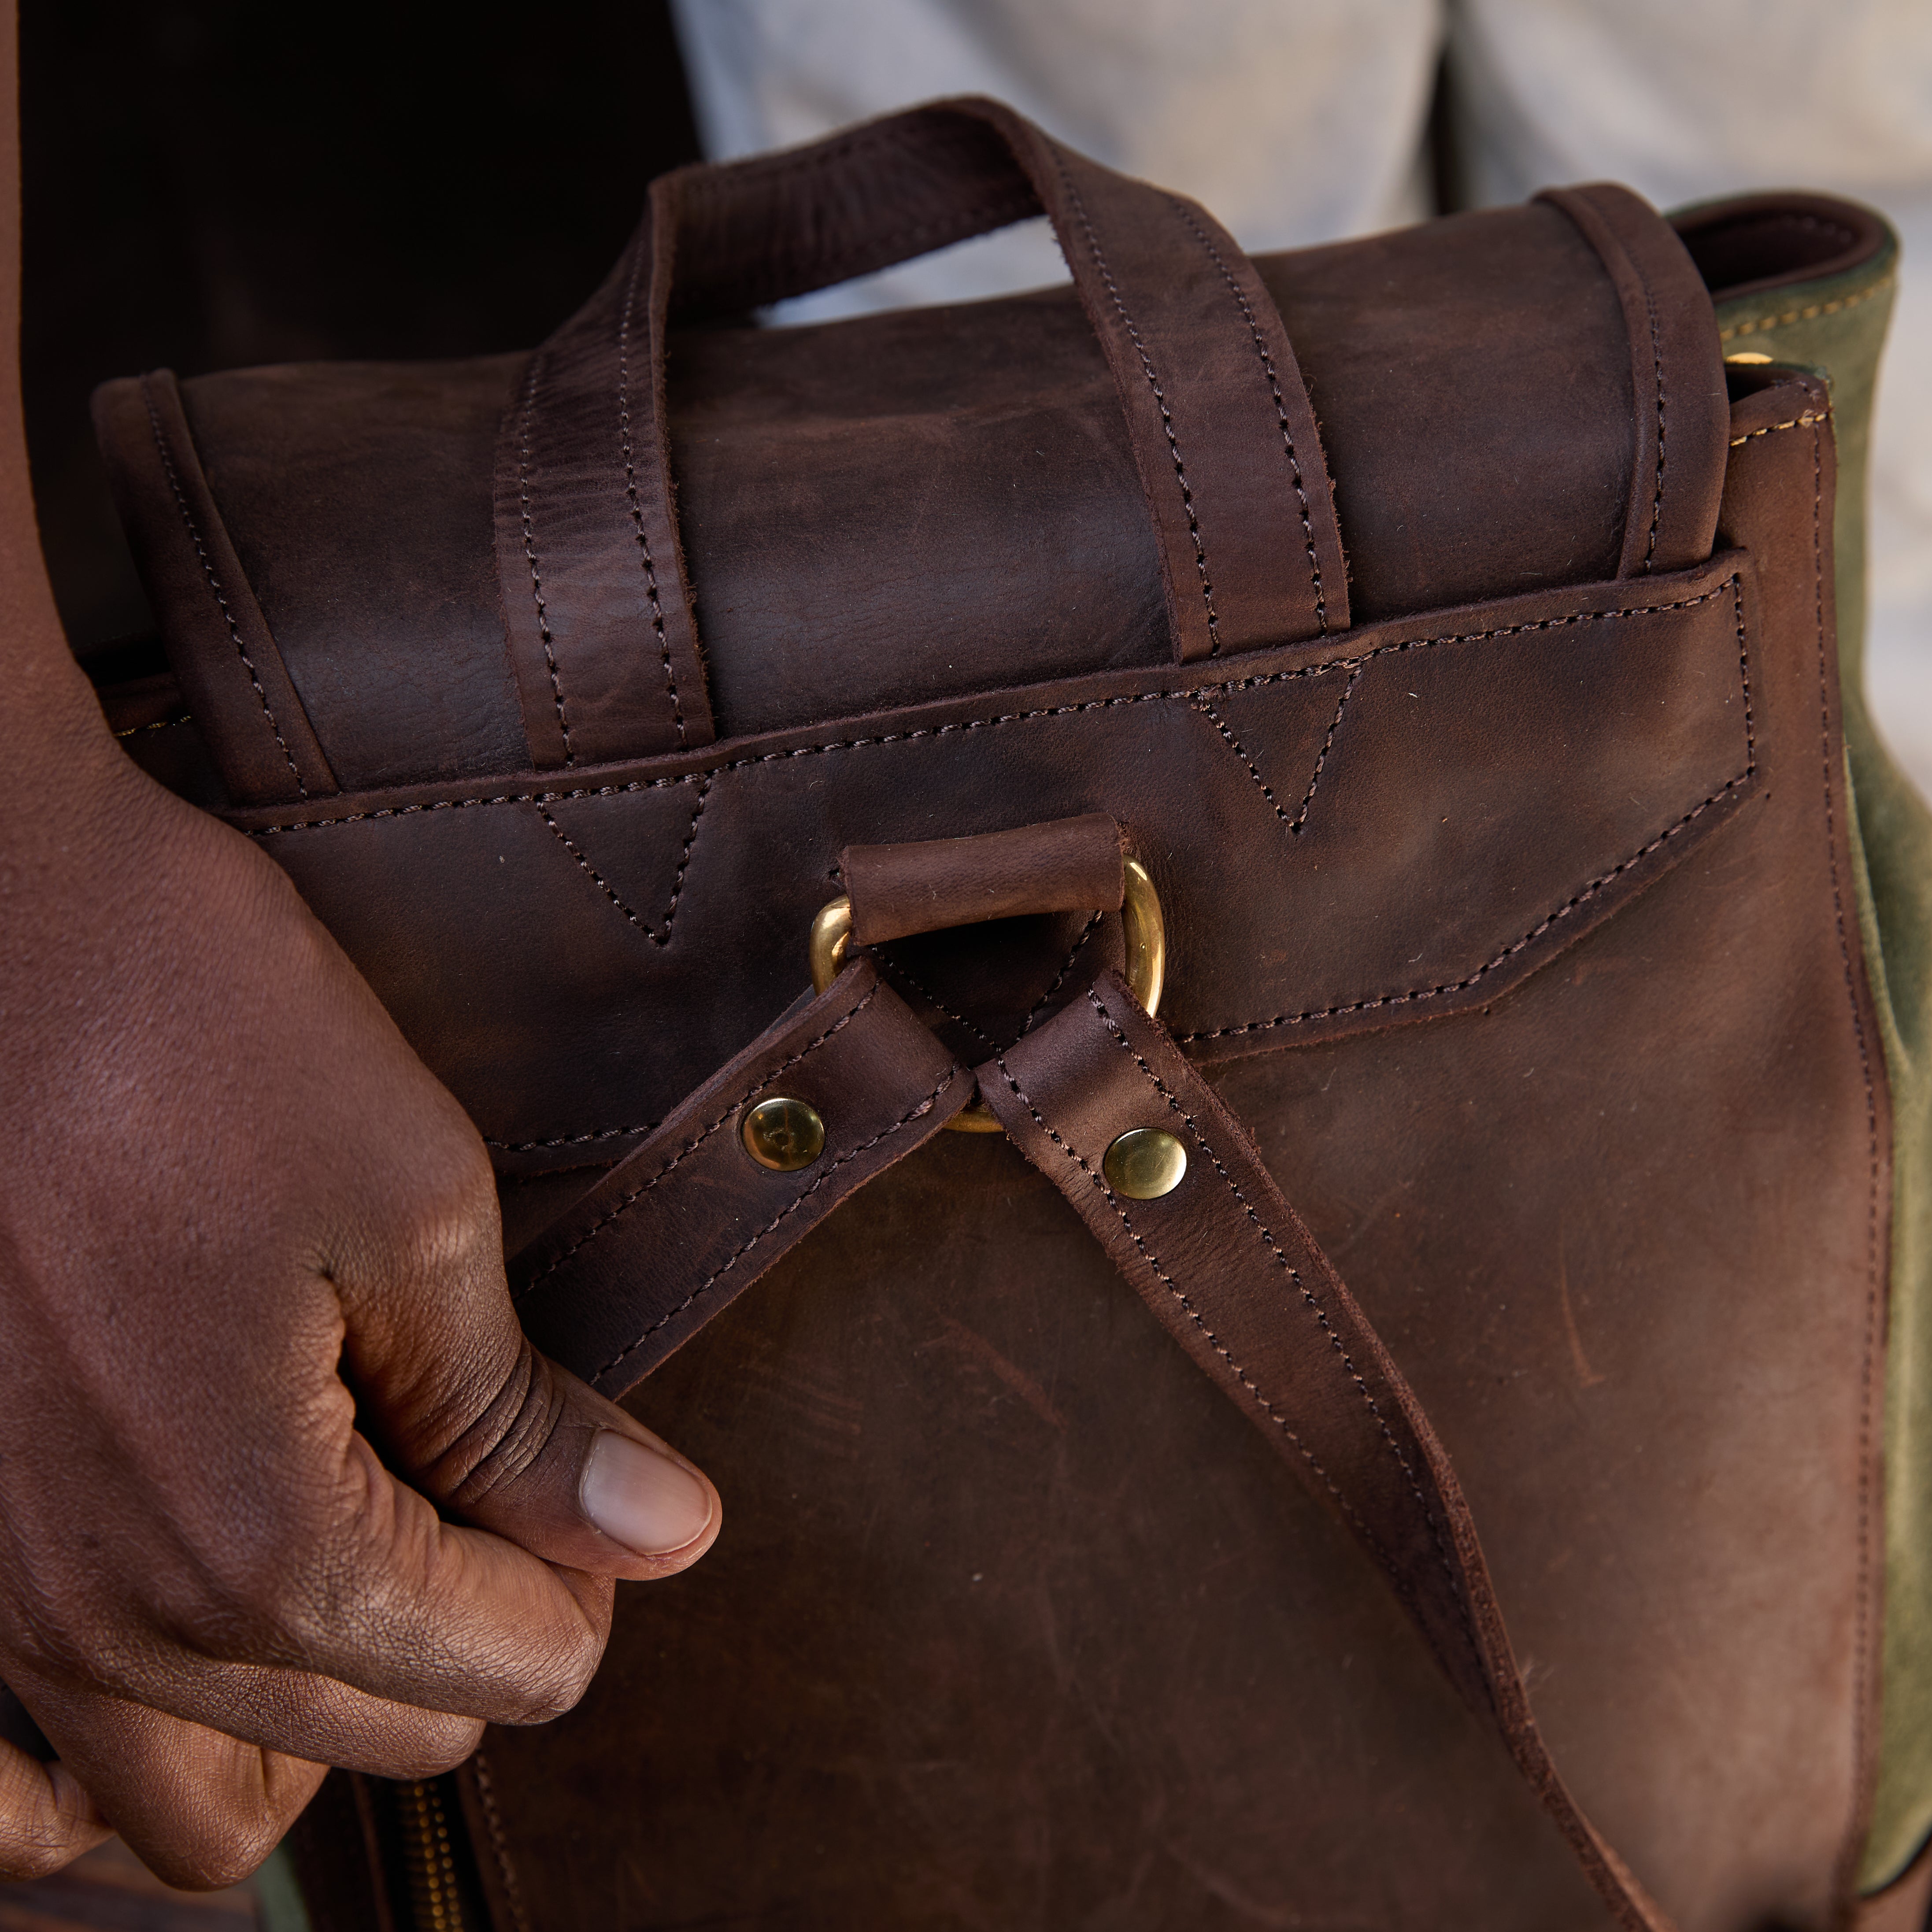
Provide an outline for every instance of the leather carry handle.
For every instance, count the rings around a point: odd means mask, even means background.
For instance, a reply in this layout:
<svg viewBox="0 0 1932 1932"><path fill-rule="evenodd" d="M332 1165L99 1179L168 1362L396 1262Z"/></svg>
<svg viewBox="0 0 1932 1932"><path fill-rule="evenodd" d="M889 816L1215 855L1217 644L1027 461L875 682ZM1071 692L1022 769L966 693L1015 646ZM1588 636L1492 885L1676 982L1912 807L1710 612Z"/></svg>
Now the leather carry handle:
<svg viewBox="0 0 1932 1932"><path fill-rule="evenodd" d="M1044 212L1050 220L1112 374L1156 541L1176 662L1185 662L1346 629L1349 621L1343 552L1314 416L1280 316L1252 265L1226 231L1196 204L1086 160L998 102L967 98L908 111L775 156L679 170L652 183L645 221L604 288L538 352L500 442L496 490L498 564L531 754L539 769L648 754L708 742L713 734L688 580L675 524L663 360L670 326L808 292Z"/></svg>

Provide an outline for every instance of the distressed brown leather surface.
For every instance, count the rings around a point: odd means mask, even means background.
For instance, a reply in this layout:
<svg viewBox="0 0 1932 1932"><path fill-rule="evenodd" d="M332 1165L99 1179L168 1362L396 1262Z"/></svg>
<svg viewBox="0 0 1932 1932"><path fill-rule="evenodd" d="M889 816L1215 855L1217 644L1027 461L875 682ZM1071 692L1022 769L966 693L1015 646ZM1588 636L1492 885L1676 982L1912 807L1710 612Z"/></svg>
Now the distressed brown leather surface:
<svg viewBox="0 0 1932 1932"><path fill-rule="evenodd" d="M256 422L303 374L211 378L183 392L211 492L344 796L302 803L230 757L235 820L277 854L492 1141L512 1227L533 1231L804 992L804 937L844 848L1109 812L1151 867L1169 919L1169 1021L1384 1338L1461 1474L1544 1732L1581 1803L1687 1932L1826 1925L1851 1884L1870 1765L1886 1118L1848 891L1828 605L1830 445L1818 387L1781 379L1724 416L1689 268L1639 221L1608 254L1546 203L1262 263L1322 428L1351 575L1351 631L1177 664L1171 596L1107 356L1070 294L799 332L694 328L672 344L665 412L716 743L539 776L518 768L525 722L490 586L493 436L528 364L340 374L300 432L354 454L340 486L303 493ZM1372 1567L1154 1322L1063 1200L997 1137L938 1135L801 1242L631 1398L721 1481L731 1528L703 1566L624 1603L607 1669L579 1712L486 1748L495 1821L484 1876L537 1928L612 1924L1594 1927L1603 1910L1504 1755L1460 1706ZM1002 1049L1108 958L1111 924L1072 914L878 953L952 1056ZM193 642L180 542L154 519L150 574ZM437 735L433 675L446 632L470 725ZM1642 394L1638 283L1677 371ZM154 496L155 460L134 436L113 446L130 500ZM413 382L423 397L392 470L380 416ZM429 474L434 443L451 486L419 509L383 479Z"/></svg>

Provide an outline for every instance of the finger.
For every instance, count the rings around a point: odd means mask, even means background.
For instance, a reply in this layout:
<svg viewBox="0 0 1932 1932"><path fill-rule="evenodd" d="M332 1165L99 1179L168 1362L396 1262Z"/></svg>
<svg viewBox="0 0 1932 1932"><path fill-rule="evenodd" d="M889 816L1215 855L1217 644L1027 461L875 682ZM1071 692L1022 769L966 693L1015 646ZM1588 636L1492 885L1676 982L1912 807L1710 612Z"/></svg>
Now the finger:
<svg viewBox="0 0 1932 1932"><path fill-rule="evenodd" d="M483 1193L432 1222L449 1233L428 1254L351 1252L332 1270L345 1316L345 1368L392 1465L441 1504L548 1561L582 1571L644 1580L672 1574L696 1562L716 1538L722 1511L715 1490L701 1473L618 1407L532 1348L519 1327L506 1281L494 1196L483 1174Z"/></svg>
<svg viewBox="0 0 1932 1932"><path fill-rule="evenodd" d="M257 1746L295 1756L392 1779L437 1776L468 1758L481 1738L481 1720L403 1705L312 1672L191 1658L128 1674L115 1687L130 1700ZM16 1663L9 1667L38 1708L59 1708L67 1687L62 1681ZM104 1695L98 1687L81 1687L84 1692Z"/></svg>
<svg viewBox="0 0 1932 1932"><path fill-rule="evenodd" d="M326 1775L327 1766L259 1748L158 1711L90 1691L65 1691L46 1698L30 1692L35 1717L61 1753L62 1762L93 1797L98 1812L164 1882L185 1890L214 1889L238 1882L255 1869L278 1843Z"/></svg>
<svg viewBox="0 0 1932 1932"><path fill-rule="evenodd" d="M644 1581L687 1568L710 1547L721 1528L722 1504L704 1474L620 1409L536 1351L518 1333L510 1369L473 1422L453 1442L440 1449L434 1432L410 1445L418 1458L412 1472L420 1487L470 1522L492 1531L548 1561L578 1570Z"/></svg>
<svg viewBox="0 0 1932 1932"><path fill-rule="evenodd" d="M112 1830L83 1786L62 1762L41 1762L11 1744L0 1740L0 1880L20 1880L46 1876L111 1834Z"/></svg>

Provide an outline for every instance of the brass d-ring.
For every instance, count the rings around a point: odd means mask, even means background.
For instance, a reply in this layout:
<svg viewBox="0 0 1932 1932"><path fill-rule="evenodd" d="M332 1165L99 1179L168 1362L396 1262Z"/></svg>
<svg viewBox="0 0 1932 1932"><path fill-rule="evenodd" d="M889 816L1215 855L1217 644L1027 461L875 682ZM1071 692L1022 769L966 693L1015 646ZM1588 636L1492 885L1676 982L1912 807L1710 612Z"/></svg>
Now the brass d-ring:
<svg viewBox="0 0 1932 1932"><path fill-rule="evenodd" d="M1137 1000L1150 1016L1157 1011L1163 990L1166 967L1165 917L1152 879L1139 860L1130 856L1124 861L1124 894L1122 910L1126 956L1126 980ZM821 994L832 982L844 963L850 937L852 919L849 898L842 896L824 905L812 921L808 950L814 992ZM999 1121L982 1101L974 1101L946 1124L957 1131L1004 1132Z"/></svg>

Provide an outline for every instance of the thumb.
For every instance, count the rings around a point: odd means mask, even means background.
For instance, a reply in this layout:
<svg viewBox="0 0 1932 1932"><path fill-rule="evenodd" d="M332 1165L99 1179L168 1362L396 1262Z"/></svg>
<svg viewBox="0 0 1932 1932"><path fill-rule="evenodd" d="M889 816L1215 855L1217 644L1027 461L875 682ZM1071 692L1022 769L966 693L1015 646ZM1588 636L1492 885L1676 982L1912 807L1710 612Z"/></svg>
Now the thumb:
<svg viewBox="0 0 1932 1932"><path fill-rule="evenodd" d="M592 1573L642 1579L670 1574L692 1564L712 1546L722 1522L717 1492L701 1472L616 1406L535 1349L518 1330L514 1361L476 1419L440 1454L408 1472L419 1488L468 1522L501 1535L550 1562ZM503 1315L514 1325L506 1290Z"/></svg>
<svg viewBox="0 0 1932 1932"><path fill-rule="evenodd" d="M693 1564L713 1543L722 1522L719 1497L703 1473L613 1403L533 1348L518 1325L506 1282L493 1191L458 1237L427 1244L442 1251L440 1265L396 1267L393 1253L379 1286L357 1268L336 1277L345 1321L344 1368L362 1406L362 1423L396 1472L452 1514L557 1565L597 1575L644 1580L671 1574Z"/></svg>

